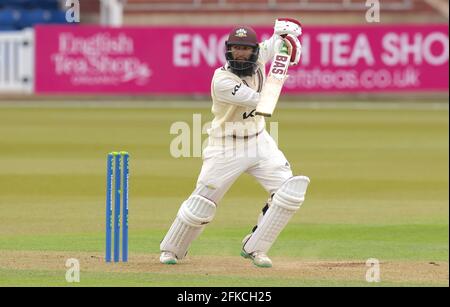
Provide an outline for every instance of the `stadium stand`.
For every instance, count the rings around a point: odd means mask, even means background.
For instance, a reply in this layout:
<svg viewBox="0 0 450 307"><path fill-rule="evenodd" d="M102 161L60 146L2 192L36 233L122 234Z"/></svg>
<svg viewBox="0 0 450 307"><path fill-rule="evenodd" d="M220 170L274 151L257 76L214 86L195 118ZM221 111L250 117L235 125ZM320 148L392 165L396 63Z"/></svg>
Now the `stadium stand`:
<svg viewBox="0 0 450 307"><path fill-rule="evenodd" d="M366 0L127 0L125 7L124 25L164 25L179 24L202 25L215 25L232 24L244 21L250 24L266 24L281 14L302 19L306 24L323 24L325 20L332 24L353 24L364 23L364 12L368 9L365 5ZM448 0L381 0L382 23L448 23ZM82 1L81 9L82 23L99 23L100 0Z"/></svg>
<svg viewBox="0 0 450 307"><path fill-rule="evenodd" d="M276 18L280 16L288 16L300 19L306 24L359 24L366 23L365 16L367 9L365 0L126 0L124 23L130 25L169 25L176 24L199 25L221 25L243 23L257 25L265 25L272 22ZM448 23L448 16L438 9L436 4L430 6L430 2L448 4L448 0L381 0L381 9L382 23L386 24L405 23ZM91 1L92 17L95 13L93 3L100 0ZM88 15L89 8L85 11Z"/></svg>
<svg viewBox="0 0 450 307"><path fill-rule="evenodd" d="M0 0L0 31L5 31L18 30L34 26L34 25L43 23L47 24L64 23L66 22L65 15L65 11L61 10L60 1L58 0Z"/></svg>
<svg viewBox="0 0 450 307"><path fill-rule="evenodd" d="M234 11L244 9L250 11L271 11L275 10L280 11L292 10L299 11L320 12L335 11L339 12L354 11L362 11L366 10L365 1L359 0L128 0L126 7L128 11L180 11L184 10L209 11ZM396 12L433 10L424 0L382 0L381 10Z"/></svg>
<svg viewBox="0 0 450 307"><path fill-rule="evenodd" d="M10 8L0 9L0 25L3 26L13 26L13 25L18 23L20 19L21 15L20 11Z"/></svg>

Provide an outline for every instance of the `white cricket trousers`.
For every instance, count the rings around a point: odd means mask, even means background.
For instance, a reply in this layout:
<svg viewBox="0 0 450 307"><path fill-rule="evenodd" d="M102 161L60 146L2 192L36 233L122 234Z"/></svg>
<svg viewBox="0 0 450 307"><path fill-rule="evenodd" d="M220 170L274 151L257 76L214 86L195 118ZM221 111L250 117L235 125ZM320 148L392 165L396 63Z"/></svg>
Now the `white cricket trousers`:
<svg viewBox="0 0 450 307"><path fill-rule="evenodd" d="M285 181L294 176L293 175L290 165L284 155L278 148L276 143L266 130L257 135L247 139L230 137L216 138L210 136L208 145L203 152L203 165L193 195L200 195L218 204L229 189L239 176L245 172L253 176L263 187L270 194L275 193Z"/></svg>

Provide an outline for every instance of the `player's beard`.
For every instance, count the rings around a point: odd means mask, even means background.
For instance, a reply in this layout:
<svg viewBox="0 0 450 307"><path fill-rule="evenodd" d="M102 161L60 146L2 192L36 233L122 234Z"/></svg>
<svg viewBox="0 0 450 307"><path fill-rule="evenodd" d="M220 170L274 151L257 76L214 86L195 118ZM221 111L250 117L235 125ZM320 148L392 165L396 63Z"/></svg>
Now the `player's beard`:
<svg viewBox="0 0 450 307"><path fill-rule="evenodd" d="M229 60L228 62L230 70L235 74L240 77L251 76L256 72L257 67L256 63L250 61L236 60Z"/></svg>
<svg viewBox="0 0 450 307"><path fill-rule="evenodd" d="M231 71L235 74L240 77L252 76L256 72L257 68L257 61L259 54L259 47L256 47L253 51L249 59L245 60L235 60L232 53L230 49L227 49L226 55L226 59L229 67Z"/></svg>

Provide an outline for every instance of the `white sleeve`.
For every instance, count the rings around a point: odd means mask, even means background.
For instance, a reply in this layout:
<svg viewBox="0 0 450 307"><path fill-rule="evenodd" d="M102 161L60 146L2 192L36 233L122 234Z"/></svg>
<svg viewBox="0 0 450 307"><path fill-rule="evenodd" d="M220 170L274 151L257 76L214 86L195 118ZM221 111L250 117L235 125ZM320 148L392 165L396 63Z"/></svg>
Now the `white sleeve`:
<svg viewBox="0 0 450 307"><path fill-rule="evenodd" d="M271 38L260 43L260 59L264 64L268 62L272 61L273 58L276 52L277 48L279 48L280 44L283 39L277 34L273 34Z"/></svg>
<svg viewBox="0 0 450 307"><path fill-rule="evenodd" d="M230 78L222 78L214 81L214 93L219 100L228 103L245 107L256 107L259 101L260 94L243 83L237 81Z"/></svg>

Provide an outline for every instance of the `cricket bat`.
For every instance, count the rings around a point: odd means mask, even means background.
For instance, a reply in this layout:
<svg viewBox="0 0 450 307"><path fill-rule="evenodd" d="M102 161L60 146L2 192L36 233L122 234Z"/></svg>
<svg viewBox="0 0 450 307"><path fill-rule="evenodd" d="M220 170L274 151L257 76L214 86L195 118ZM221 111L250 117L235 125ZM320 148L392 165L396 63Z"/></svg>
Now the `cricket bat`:
<svg viewBox="0 0 450 307"><path fill-rule="evenodd" d="M257 106L255 114L267 117L271 117L274 111L276 106L284 83L287 77L287 73L290 61L290 56L286 44L283 44L283 46L278 53L275 54L274 59L271 65L269 73L263 89L261 93L260 100Z"/></svg>

